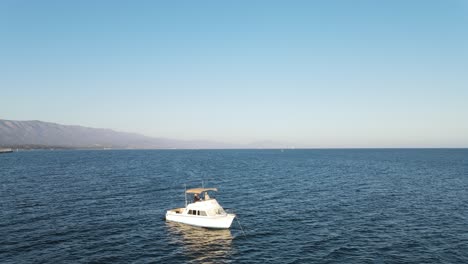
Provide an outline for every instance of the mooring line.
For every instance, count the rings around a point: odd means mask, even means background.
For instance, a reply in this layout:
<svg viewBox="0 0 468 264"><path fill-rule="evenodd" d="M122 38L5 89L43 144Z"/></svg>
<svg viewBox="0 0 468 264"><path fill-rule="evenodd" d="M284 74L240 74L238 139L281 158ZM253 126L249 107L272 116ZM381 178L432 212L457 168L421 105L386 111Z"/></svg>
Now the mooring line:
<svg viewBox="0 0 468 264"><path fill-rule="evenodd" d="M245 238L246 236L246 235L240 222L239 218L236 216L236 219L239 225L244 236Z"/></svg>

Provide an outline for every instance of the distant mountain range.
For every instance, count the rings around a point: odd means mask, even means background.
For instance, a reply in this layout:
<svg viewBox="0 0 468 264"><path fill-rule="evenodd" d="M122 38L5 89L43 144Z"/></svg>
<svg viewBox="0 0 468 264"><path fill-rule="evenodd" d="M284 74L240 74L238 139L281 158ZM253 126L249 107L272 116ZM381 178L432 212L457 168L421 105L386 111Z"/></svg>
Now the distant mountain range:
<svg viewBox="0 0 468 264"><path fill-rule="evenodd" d="M110 129L92 128L73 125L64 125L40 121L17 121L0 119L0 147L29 148L108 148L153 149L171 149L175 148L186 149L213 148L239 148L239 146L216 142L208 141L190 141L149 137L133 133L118 132Z"/></svg>

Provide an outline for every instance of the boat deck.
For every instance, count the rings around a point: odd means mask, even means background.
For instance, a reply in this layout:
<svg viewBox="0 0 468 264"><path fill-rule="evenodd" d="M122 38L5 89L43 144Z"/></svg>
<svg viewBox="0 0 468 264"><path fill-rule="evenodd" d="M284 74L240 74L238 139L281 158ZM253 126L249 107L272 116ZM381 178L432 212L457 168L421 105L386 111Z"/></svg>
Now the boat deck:
<svg viewBox="0 0 468 264"><path fill-rule="evenodd" d="M182 214L182 213L184 209L185 208L177 208L175 209L169 210L170 212L174 212L178 214Z"/></svg>

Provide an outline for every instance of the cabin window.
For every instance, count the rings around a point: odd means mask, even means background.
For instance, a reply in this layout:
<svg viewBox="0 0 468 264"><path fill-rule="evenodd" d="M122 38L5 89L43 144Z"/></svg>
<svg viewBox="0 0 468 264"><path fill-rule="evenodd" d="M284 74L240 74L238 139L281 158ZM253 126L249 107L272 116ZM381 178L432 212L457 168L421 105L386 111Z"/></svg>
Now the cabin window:
<svg viewBox="0 0 468 264"><path fill-rule="evenodd" d="M206 216L206 212L197 210L190 210L189 209L188 214L193 215L199 215Z"/></svg>

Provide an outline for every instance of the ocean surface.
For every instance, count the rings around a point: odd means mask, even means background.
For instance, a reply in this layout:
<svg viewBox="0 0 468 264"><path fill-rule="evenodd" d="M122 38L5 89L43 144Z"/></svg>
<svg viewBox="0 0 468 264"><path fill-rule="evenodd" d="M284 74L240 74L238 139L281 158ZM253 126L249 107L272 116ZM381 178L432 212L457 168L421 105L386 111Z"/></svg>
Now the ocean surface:
<svg viewBox="0 0 468 264"><path fill-rule="evenodd" d="M358 263L468 263L468 149L376 149L334 150L147 150L63 151L26 151L0 155L0 263ZM230 230L210 230L169 223L164 220L165 210L184 206L184 183L189 187L200 187L203 181L204 187L218 187L216 197L222 206L234 210L244 230L245 236L235 220Z"/></svg>

